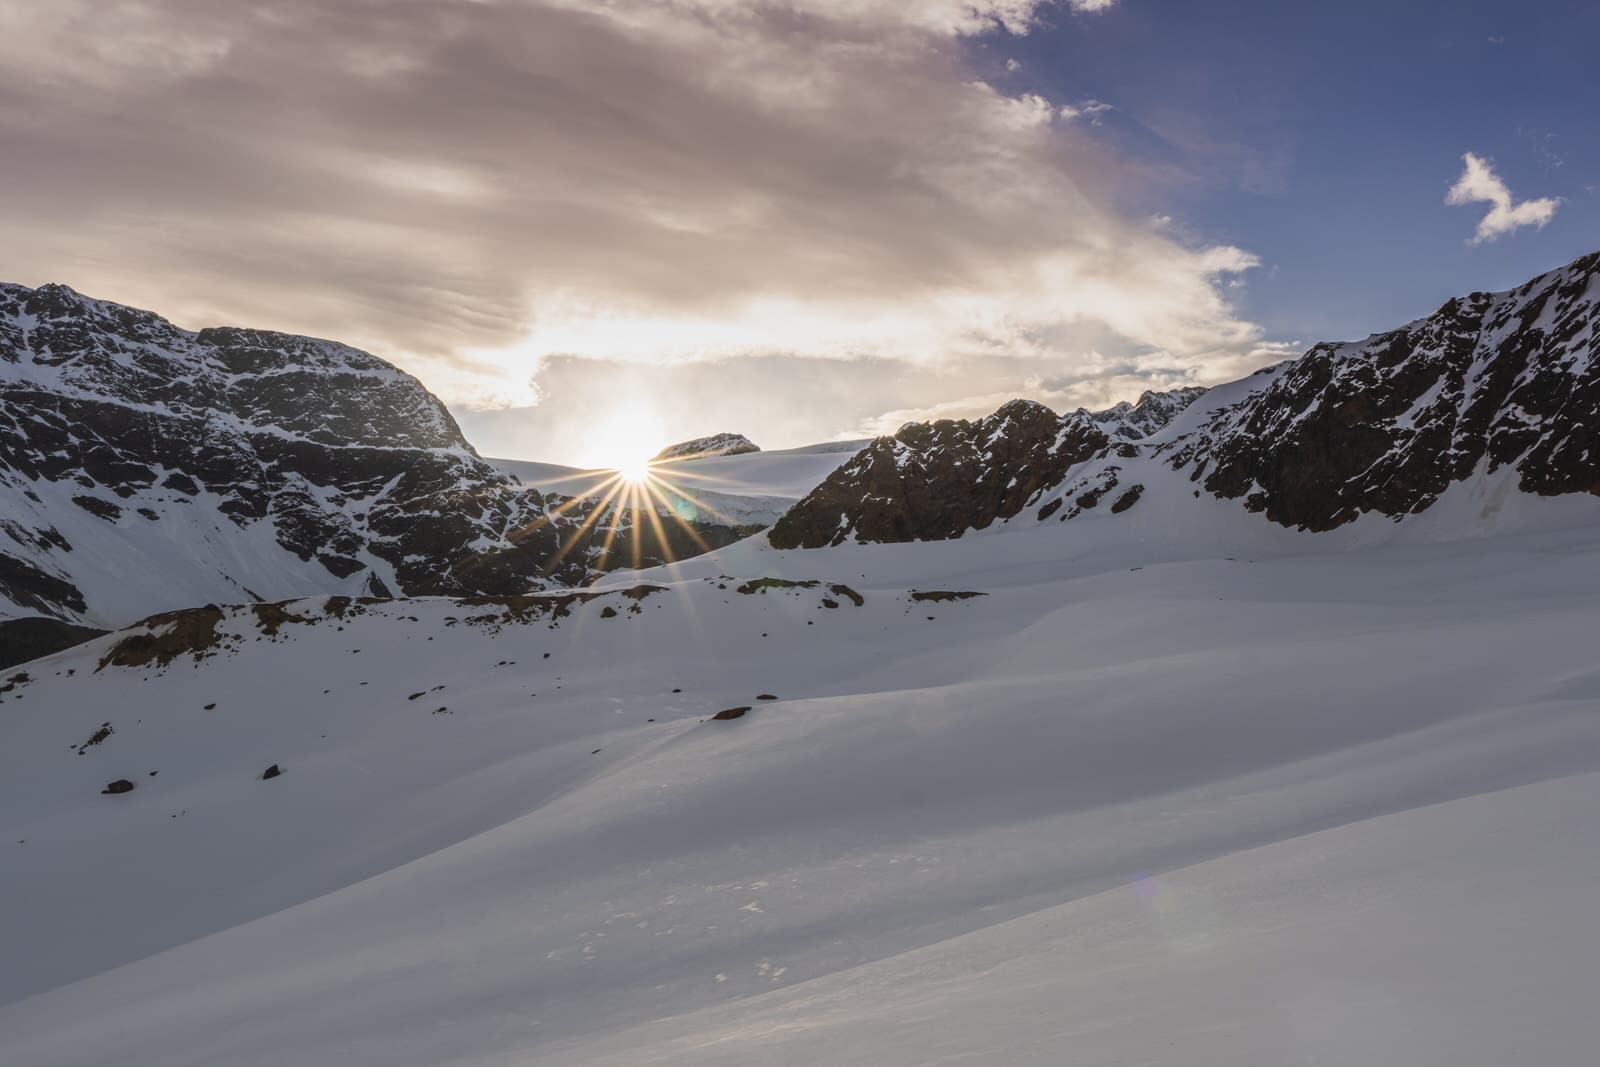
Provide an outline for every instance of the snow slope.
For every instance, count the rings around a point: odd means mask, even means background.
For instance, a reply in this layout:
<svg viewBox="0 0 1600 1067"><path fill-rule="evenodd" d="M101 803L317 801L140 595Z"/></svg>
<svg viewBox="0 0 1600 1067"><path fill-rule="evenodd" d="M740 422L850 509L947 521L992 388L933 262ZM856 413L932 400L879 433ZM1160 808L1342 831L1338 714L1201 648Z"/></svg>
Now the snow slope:
<svg viewBox="0 0 1600 1067"><path fill-rule="evenodd" d="M805 552L758 538L579 592L465 600L330 598L180 612L0 674L0 1064L283 1065L1178 1063L1220 1067L1371 1063L1463 1067L1591 1063L1600 798L1600 500L1595 491L1597 256L1506 294L1475 294L1395 333L1333 347L1200 397L1150 398L1127 440L1092 419L1014 402L986 421L908 429L861 452L802 450L675 463L667 476L737 500L801 497Z"/></svg>
<svg viewBox="0 0 1600 1067"><path fill-rule="evenodd" d="M1156 551L1131 564L1112 543L1069 557L1057 526L1000 527L955 541L780 553L751 541L653 573L587 602L434 600L291 605L300 622L233 611L217 623L225 648L157 667L95 666L126 634L32 664L1 708L0 1062L159 1064L1194 1063L1583 1064L1591 1053L1592 969L1600 934L1590 915L1600 846L1600 674L1592 656L1600 580L1600 526L1558 500L1511 495L1497 514L1518 516L1497 535L1444 541L1422 521L1301 534L1212 502L1272 537L1231 556ZM816 587L742 584L759 576L828 579ZM910 589L986 593L966 599L911 599ZM138 785L123 797L98 792L120 776ZM113 733L77 752L109 720Z"/></svg>
<svg viewBox="0 0 1600 1067"><path fill-rule="evenodd" d="M768 526L868 443L864 440L827 443L793 449L713 456L652 463L655 489L664 507L687 519L739 526ZM602 495L616 476L613 470L589 470L533 461L497 459L488 461L533 489L562 496L587 497Z"/></svg>

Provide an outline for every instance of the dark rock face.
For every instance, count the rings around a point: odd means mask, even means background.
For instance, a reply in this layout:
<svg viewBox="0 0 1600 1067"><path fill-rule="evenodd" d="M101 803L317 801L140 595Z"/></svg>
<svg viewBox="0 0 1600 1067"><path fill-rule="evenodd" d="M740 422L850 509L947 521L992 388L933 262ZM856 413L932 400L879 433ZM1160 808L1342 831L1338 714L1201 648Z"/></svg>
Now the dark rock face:
<svg viewBox="0 0 1600 1067"><path fill-rule="evenodd" d="M760 448L742 434L724 433L682 442L664 448L653 459L657 462L705 458L715 456L735 455L759 452Z"/></svg>
<svg viewBox="0 0 1600 1067"><path fill-rule="evenodd" d="M1468 479L1481 465L1489 472L1509 466L1518 471L1520 490L1534 494L1600 493L1600 259L1598 252L1504 294L1477 293L1448 302L1428 318L1359 343L1318 345L1236 406L1220 411L1170 453L1172 466L1187 470L1215 496L1236 499L1280 525L1327 531L1370 511L1397 518L1426 510L1450 484Z"/></svg>
<svg viewBox="0 0 1600 1067"><path fill-rule="evenodd" d="M118 779L111 782L101 791L102 795L116 795L131 792L135 787L135 783L126 779Z"/></svg>
<svg viewBox="0 0 1600 1067"><path fill-rule="evenodd" d="M1094 416L1111 436L1136 440L1146 438L1165 428L1175 417L1208 391L1200 387L1187 387L1163 392L1145 391L1134 405L1124 401Z"/></svg>
<svg viewBox="0 0 1600 1067"><path fill-rule="evenodd" d="M562 524L547 517L544 501L477 457L444 407L419 382L376 357L333 342L244 329L182 330L154 314L86 298L67 287L0 285L0 612L116 622L180 603L150 602L129 609L101 605L120 577L148 566L149 532L158 528L205 587L182 603L208 598L224 602L329 592L471 594L521 592L549 577L571 583L587 576L582 558L548 567L562 546Z"/></svg>
<svg viewBox="0 0 1600 1067"><path fill-rule="evenodd" d="M73 647L101 635L106 631L76 625L56 619L41 617L27 617L0 621L0 669L27 662Z"/></svg>
<svg viewBox="0 0 1600 1067"><path fill-rule="evenodd" d="M1137 405L1124 404L1103 413L1077 411L1062 417L1043 405L1023 399L1010 402L985 419L908 424L892 437L880 437L784 515L768 534L776 548L811 548L841 543L849 536L868 543L950 539L1016 515L1043 491L1061 482L1070 469L1120 442L1136 441L1159 429L1204 391L1187 389L1164 394L1146 393Z"/></svg>

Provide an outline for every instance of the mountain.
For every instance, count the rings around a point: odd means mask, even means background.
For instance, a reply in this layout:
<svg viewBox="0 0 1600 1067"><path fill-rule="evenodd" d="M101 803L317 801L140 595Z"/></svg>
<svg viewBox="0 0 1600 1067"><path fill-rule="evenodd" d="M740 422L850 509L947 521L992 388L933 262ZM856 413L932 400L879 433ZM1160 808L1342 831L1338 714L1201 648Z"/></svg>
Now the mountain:
<svg viewBox="0 0 1600 1067"><path fill-rule="evenodd" d="M760 448L743 435L732 433L720 434L698 438L665 447L653 457L653 462L700 459L718 456L729 456L761 452Z"/></svg>
<svg viewBox="0 0 1600 1067"><path fill-rule="evenodd" d="M0 285L0 570L0 611L116 625L160 609L322 592L389 594L519 592L538 584L560 544L540 498L477 457L445 408L412 377L366 353L332 342L246 329L183 330L152 313L93 300L57 284L32 289Z"/></svg>
<svg viewBox="0 0 1600 1067"><path fill-rule="evenodd" d="M48 621L113 627L154 612L213 602L268 600L318 593L373 595L502 594L586 581L614 567L656 564L728 543L759 527L700 518L660 525L630 511L538 492L477 456L444 406L414 378L372 355L329 341L234 327L186 331L153 313L92 299L63 286L0 285L0 603L0 615L32 619L27 639L6 637L2 663L79 634Z"/></svg>
<svg viewBox="0 0 1600 1067"><path fill-rule="evenodd" d="M0 674L0 915L0 1016L0 1062L40 1067L379 1064L838 1064L1281 1063L1578 1064L1592 1060L1593 887L1600 876L1600 682L1592 640L1600 614L1600 510L1589 474L1596 288L1593 259L1506 294L1462 300L1394 334L1333 347L1202 394L1064 416L1021 402L977 422L908 427L844 462L795 509L848 532L811 550L752 537L677 564L568 590L396 599L333 595L173 610ZM762 453L683 463L788 496L836 455ZM582 535L562 545L586 561L605 548Z"/></svg>
<svg viewBox="0 0 1600 1067"><path fill-rule="evenodd" d="M777 548L813 548L840 543L853 534L858 541L886 542L951 538L1013 516L1045 490L1060 483L1069 470L1099 454L1153 434L1206 391L1194 387L1164 393L1145 392L1137 405L1123 404L1103 412L1076 411L1062 417L1040 403L1023 400L1009 402L992 415L976 421L956 420L906 424L893 437L880 437L834 473L777 522L768 537Z"/></svg>
<svg viewBox="0 0 1600 1067"><path fill-rule="evenodd" d="M1147 396L1134 409L1058 417L1037 405L1015 400L984 420L908 426L892 438L880 438L811 493L772 528L771 543L780 548L957 537L1014 518L1065 522L1091 513L1118 516L1156 497L1167 525L1181 539L1190 497L1229 501L1284 527L1313 532L1334 530L1367 515L1397 520L1429 511L1452 487L1510 472L1505 490L1537 496L1600 495L1600 264L1599 252L1503 293L1477 293L1449 301L1429 317L1360 342L1317 345L1301 357L1202 396Z"/></svg>
<svg viewBox="0 0 1600 1067"><path fill-rule="evenodd" d="M778 552L756 540L607 586L523 597L371 601L345 597L181 611L0 676L0 915L0 1022L0 1062L38 1067L156 1067L493 1064L596 1065L1171 1063L1212 1065L1320 1063L1583 1064L1592 1054L1593 887L1600 876L1600 676L1592 649L1600 587L1595 518L1582 531L1317 553L1324 540L1215 502L1290 543L1285 550L1111 567L1073 555L1076 525L997 525L959 540Z"/></svg>
<svg viewBox="0 0 1600 1067"><path fill-rule="evenodd" d="M1519 491L1546 496L1600 492L1600 262L1599 252L1503 294L1477 293L1449 302L1427 318L1359 343L1319 345L1239 403L1217 412L1193 432L1158 449L1174 469L1185 470L1213 495L1234 500L1280 524L1308 530L1330 530L1368 511L1396 518L1426 511L1451 484L1463 482L1477 470L1514 469Z"/></svg>

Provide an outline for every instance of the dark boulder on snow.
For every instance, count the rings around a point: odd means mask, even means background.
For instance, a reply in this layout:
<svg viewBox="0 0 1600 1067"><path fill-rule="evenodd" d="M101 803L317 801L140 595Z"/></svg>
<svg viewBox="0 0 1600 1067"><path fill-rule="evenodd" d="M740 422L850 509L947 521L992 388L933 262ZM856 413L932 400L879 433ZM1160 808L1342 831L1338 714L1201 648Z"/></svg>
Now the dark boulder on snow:
<svg viewBox="0 0 1600 1067"><path fill-rule="evenodd" d="M280 776L283 772L279 765L274 764L267 767L260 776L261 780L269 780Z"/></svg>
<svg viewBox="0 0 1600 1067"><path fill-rule="evenodd" d="M105 788L101 790L102 795L116 795L126 793L132 791L135 787L135 783L127 779L117 779L107 784Z"/></svg>
<svg viewBox="0 0 1600 1067"><path fill-rule="evenodd" d="M751 710L751 706L743 706L726 709L717 713L710 718L714 721L725 721L737 719L742 717Z"/></svg>

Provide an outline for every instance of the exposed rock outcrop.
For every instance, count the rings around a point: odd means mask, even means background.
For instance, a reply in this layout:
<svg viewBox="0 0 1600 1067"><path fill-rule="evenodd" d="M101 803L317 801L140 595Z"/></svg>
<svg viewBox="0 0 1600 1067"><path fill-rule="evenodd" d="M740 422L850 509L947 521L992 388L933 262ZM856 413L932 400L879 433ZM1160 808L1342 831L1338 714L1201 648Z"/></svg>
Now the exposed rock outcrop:
<svg viewBox="0 0 1600 1067"><path fill-rule="evenodd" d="M760 452L760 448L741 434L723 433L678 443L662 449L654 458L653 462L677 461Z"/></svg>
<svg viewBox="0 0 1600 1067"><path fill-rule="evenodd" d="M1481 464L1490 472L1508 466L1517 470L1520 490L1539 495L1600 492L1600 252L1502 294L1478 293L1449 301L1429 317L1357 343L1318 345L1236 406L1221 411L1171 451L1173 466L1190 470L1209 492L1234 500L1280 524L1312 530L1329 530L1370 511L1397 517L1426 510L1450 484L1467 479Z"/></svg>
<svg viewBox="0 0 1600 1067"><path fill-rule="evenodd" d="M983 419L908 424L892 437L879 437L782 517L768 535L777 548L816 548L853 538L868 543L950 539L1015 515L1048 488L1060 483L1070 469L1118 443L1134 442L1158 430L1204 391L1185 388L1171 393L1146 393L1137 405L1124 404L1104 412L1077 411L1061 417L1041 403L1013 400Z"/></svg>
<svg viewBox="0 0 1600 1067"><path fill-rule="evenodd" d="M23 663L67 649L102 635L105 631L45 617L27 617L0 621L0 669Z"/></svg>

